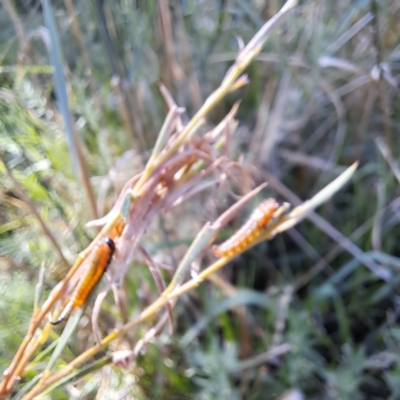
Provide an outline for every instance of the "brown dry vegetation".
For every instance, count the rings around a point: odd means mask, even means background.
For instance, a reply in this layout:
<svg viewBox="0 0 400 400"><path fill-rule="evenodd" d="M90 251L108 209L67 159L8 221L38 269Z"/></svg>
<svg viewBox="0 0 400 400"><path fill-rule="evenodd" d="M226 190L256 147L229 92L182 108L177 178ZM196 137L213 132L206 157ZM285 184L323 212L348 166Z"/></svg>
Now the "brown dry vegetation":
<svg viewBox="0 0 400 400"><path fill-rule="evenodd" d="M398 344L398 217L400 173L397 162L399 120L400 6L396 1L305 1L281 15L279 1L182 1L90 2L90 7L70 0L48 3L3 0L0 6L0 151L1 159L0 292L0 371L6 371L0 390L16 399L29 399L40 392L52 398L143 399L400 399ZM52 329L50 318L55 319L92 258L93 247L105 236L114 238L117 249L109 270L84 308L74 310L67 323ZM271 222L238 253L216 260L209 247L231 236L260 202L270 196L282 203ZM358 171L346 168L358 160Z"/></svg>

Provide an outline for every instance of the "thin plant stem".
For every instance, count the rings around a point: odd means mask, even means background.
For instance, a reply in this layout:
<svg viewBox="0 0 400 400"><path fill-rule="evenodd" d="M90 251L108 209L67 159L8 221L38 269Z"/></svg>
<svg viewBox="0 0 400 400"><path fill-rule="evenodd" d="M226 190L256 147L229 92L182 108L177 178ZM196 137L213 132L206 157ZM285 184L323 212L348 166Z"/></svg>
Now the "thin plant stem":
<svg viewBox="0 0 400 400"><path fill-rule="evenodd" d="M244 49L240 52L235 63L228 71L220 87L213 93L209 97L200 109L179 134L174 142L157 156L155 160L152 159L146 168L147 172L143 174L132 190L131 203L135 202L147 182L158 169L175 154L180 147L191 138L206 116L224 96L230 92L237 85L236 83L245 69L260 52L267 35L274 26L297 4L297 0L289 0L276 15L271 18L260 30ZM97 242L101 238L115 226L122 217L121 210L117 210L109 217L106 224L96 238L78 257L75 263L66 276L52 292L36 317L32 319L30 327L0 386L0 393L7 393L12 389L14 382L13 377L22 373L31 352L32 354L40 343L36 340L25 355L25 351L32 340L35 332L40 323L64 290L68 282L88 255ZM231 258L225 258L219 260L203 272L194 280L193 279L179 288L174 290L166 296L162 295L136 319L104 338L101 343L85 352L66 367L52 376L43 376L42 380L26 395L24 399L32 398L52 383L68 374L70 370L95 354L113 340L155 313L168 302L200 284L204 279L227 263Z"/></svg>
<svg viewBox="0 0 400 400"><path fill-rule="evenodd" d="M357 165L357 163L350 167L330 184L302 206L299 206L290 213L284 213L287 207L283 206L275 212L280 213L266 229L262 235L256 238L237 254L233 254L219 259L192 279L180 286L175 288L170 286L148 307L135 319L129 322L120 328L115 330L101 341L98 345L94 346L83 353L64 368L56 373L52 375L45 374L43 378L22 400L32 399L50 385L72 373L74 369L93 356L111 342L124 334L145 320L155 315L161 308L165 306L171 301L199 286L203 281L223 267L234 258L259 242L263 238L271 239L277 232L281 233L284 229L279 226L283 226L287 229L293 226L289 222L289 218L294 218L297 222L311 210L311 207L316 207L328 199L328 194L332 195L344 185L350 178L353 174ZM172 278L172 282L177 282L180 280Z"/></svg>
<svg viewBox="0 0 400 400"><path fill-rule="evenodd" d="M0 154L0 160L4 165L8 175L12 181L15 189L19 195L23 200L28 207L30 212L35 216L39 223L44 233L52 244L58 254L60 259L65 266L69 266L69 263L63 254L63 253L53 234L44 222L36 208L28 197L23 189L20 184L14 176L13 172L11 170L8 166L1 153Z"/></svg>

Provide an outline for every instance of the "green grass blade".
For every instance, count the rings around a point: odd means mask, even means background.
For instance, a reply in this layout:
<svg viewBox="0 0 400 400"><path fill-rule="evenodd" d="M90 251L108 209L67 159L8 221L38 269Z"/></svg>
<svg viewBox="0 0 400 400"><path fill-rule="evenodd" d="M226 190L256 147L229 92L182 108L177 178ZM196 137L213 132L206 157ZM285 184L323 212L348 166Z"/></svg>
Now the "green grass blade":
<svg viewBox="0 0 400 400"><path fill-rule="evenodd" d="M60 41L52 9L49 0L42 0L45 25L49 32L51 40L50 48L49 50L51 63L54 68L53 74L57 98L57 102L59 109L64 121L66 133L73 165L73 167L76 178L78 178L78 170L77 165L78 159L76 145L74 138L73 130L71 120L65 79L63 69Z"/></svg>

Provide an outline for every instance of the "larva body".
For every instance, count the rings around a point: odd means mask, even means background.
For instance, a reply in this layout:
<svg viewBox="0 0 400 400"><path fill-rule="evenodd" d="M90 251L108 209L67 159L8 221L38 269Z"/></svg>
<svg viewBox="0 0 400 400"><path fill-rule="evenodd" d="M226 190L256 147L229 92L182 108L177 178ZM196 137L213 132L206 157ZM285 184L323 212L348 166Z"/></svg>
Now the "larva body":
<svg viewBox="0 0 400 400"><path fill-rule="evenodd" d="M77 285L68 303L56 321L52 322L53 325L58 324L68 318L71 312L84 304L87 298L106 270L111 261L115 249L115 245L112 239L107 237L98 243L93 250L91 261Z"/></svg>
<svg viewBox="0 0 400 400"><path fill-rule="evenodd" d="M249 219L233 236L223 243L217 246L212 246L212 251L215 256L219 258L232 256L241 252L251 242L259 235L262 230L268 223L279 206L275 199L270 198L264 201L254 210Z"/></svg>

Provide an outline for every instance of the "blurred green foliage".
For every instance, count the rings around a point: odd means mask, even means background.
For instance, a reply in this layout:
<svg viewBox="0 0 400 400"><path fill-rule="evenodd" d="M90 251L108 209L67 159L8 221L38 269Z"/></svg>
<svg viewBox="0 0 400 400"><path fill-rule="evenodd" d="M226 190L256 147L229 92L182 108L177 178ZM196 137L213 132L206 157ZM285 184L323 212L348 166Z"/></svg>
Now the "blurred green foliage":
<svg viewBox="0 0 400 400"><path fill-rule="evenodd" d="M397 0L341 0L334 2L305 0L282 27L273 32L261 56L248 69L250 84L230 96L212 113L208 124L218 123L236 100L242 98L237 135L233 140L233 151L256 166L255 179L267 180L266 170L305 200L356 159L362 163L352 184L318 211L321 216L363 250L369 258L392 272L393 279L386 283L337 245L324 230L308 220L268 244L261 244L225 267L224 277L238 289L231 297L207 283L175 306L175 331L171 337L167 328L145 349L129 371L107 365L66 388L68 395L58 388L50 394L51 398L87 399L91 398L180 399L276 399L289 388L299 388L309 400L400 399L399 314L399 183L395 164L399 150L400 107L399 94L400 48L400 8ZM166 110L156 82L165 82L177 102L191 116L210 92L217 87L235 58L241 38L246 44L260 26L279 9L281 1L234 0L106 1L75 2L51 1L60 40L70 117L78 136L101 216L111 207L121 186L142 167L160 129ZM48 54L49 33L44 27L43 10L40 1L4 0L0 6L0 153L50 229L70 263L96 233L83 227L92 218L81 181L75 178L61 115L56 104L56 89ZM0 163L0 372L4 371L23 338L32 311L35 287L42 262L47 268L44 291L48 292L66 271L56 253ZM210 198L194 200L171 216L149 233L145 246L163 264L175 258L194 233L188 228L195 219L200 225L227 207L225 201ZM142 307L156 291L146 267L132 264L124 284L131 314ZM241 370L240 363L285 342L292 348L283 355ZM111 295L100 318L100 331L109 332L121 318ZM88 322L70 345L71 359L94 342ZM135 343L151 326L145 324L126 339L126 347ZM380 136L392 153L384 158L374 140ZM272 184L268 194L289 200ZM166 3L170 26L160 9ZM282 305L287 297L286 288L292 289L286 306ZM233 310L242 307L246 317ZM239 217L232 231L245 217Z"/></svg>

